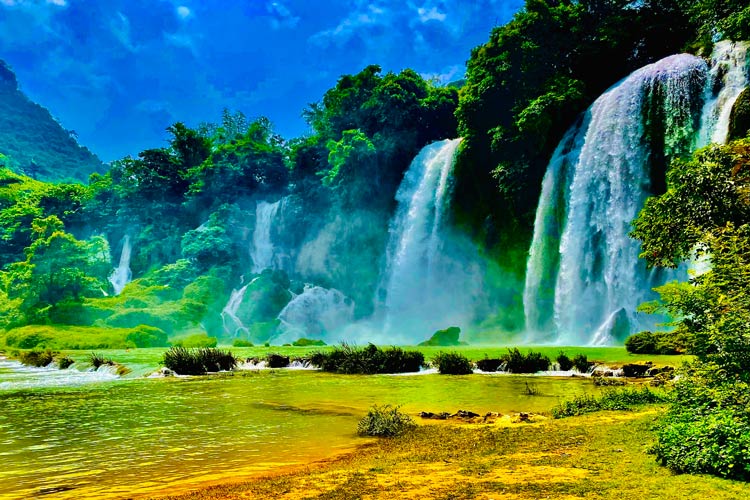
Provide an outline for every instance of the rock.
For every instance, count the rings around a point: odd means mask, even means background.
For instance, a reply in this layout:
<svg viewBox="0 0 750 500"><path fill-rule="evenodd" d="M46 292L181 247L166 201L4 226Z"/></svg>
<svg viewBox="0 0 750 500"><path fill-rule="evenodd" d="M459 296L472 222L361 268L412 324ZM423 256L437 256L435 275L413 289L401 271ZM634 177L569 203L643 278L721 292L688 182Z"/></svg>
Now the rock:
<svg viewBox="0 0 750 500"><path fill-rule="evenodd" d="M436 413L438 414L431 412L426 412L422 411L424 412L420 412L419 416L424 419L428 419L445 420L450 416L450 414L446 412Z"/></svg>
<svg viewBox="0 0 750 500"><path fill-rule="evenodd" d="M636 378L645 377L648 371L652 366L648 364L639 364L633 363L631 364L626 364L622 366L623 376L632 378Z"/></svg>
<svg viewBox="0 0 750 500"><path fill-rule="evenodd" d="M480 415L471 411L462 410L458 410L452 417L463 418L471 418L480 417Z"/></svg>
<svg viewBox="0 0 750 500"><path fill-rule="evenodd" d="M745 88L740 94L734 104L731 111L728 136L729 141L747 137L750 130L750 88Z"/></svg>
<svg viewBox="0 0 750 500"><path fill-rule="evenodd" d="M419 344L419 346L457 346L462 344L459 340L459 336L461 331L459 327L454 326L445 329L436 331L431 337L430 339Z"/></svg>

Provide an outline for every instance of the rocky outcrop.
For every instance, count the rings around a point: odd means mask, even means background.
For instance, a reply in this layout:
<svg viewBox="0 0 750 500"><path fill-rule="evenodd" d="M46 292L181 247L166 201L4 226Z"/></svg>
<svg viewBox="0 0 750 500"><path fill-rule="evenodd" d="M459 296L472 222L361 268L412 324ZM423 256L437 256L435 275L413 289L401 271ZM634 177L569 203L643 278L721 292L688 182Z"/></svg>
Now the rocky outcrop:
<svg viewBox="0 0 750 500"><path fill-rule="evenodd" d="M728 140L733 140L747 137L750 130L750 87L744 89L735 102L731 111L729 126L729 131Z"/></svg>

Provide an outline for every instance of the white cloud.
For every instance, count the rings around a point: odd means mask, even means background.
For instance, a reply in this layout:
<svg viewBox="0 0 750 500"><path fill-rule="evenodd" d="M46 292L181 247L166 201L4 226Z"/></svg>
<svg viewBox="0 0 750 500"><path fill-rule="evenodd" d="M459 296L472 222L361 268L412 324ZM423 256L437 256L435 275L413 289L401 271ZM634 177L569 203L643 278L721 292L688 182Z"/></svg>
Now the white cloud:
<svg viewBox="0 0 750 500"><path fill-rule="evenodd" d="M282 27L291 28L295 28L300 21L300 17L293 15L289 8L280 2L276 1L266 3L266 10L271 16L271 24L274 29L278 29Z"/></svg>
<svg viewBox="0 0 750 500"><path fill-rule="evenodd" d="M177 15L182 19L186 19L192 15L192 13L189 7L182 5L181 5L176 8Z"/></svg>
<svg viewBox="0 0 750 500"><path fill-rule="evenodd" d="M429 9L422 7L418 8L417 11L420 21L423 23L430 21L438 21L442 22L446 20L447 16L444 12L440 12L434 5Z"/></svg>
<svg viewBox="0 0 750 500"><path fill-rule="evenodd" d="M318 45L325 47L333 44L340 45L346 42L358 31L364 28L378 25L383 26L387 26L391 21L389 13L384 7L365 3L360 3L356 9L355 9L334 28L318 32L310 38L310 41Z"/></svg>

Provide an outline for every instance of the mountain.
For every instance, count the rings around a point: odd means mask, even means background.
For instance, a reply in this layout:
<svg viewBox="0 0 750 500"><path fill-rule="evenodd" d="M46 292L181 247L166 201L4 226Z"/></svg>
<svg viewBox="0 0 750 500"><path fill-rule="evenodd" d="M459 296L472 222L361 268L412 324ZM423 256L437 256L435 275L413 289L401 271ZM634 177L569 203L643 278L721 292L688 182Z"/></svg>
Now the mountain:
<svg viewBox="0 0 750 500"><path fill-rule="evenodd" d="M71 180L86 181L91 173L106 171L105 165L92 152L77 143L74 132L66 130L53 117L47 109L29 100L19 89L15 74L5 62L0 59L0 153L10 158L6 162L11 169L37 179L49 181Z"/></svg>

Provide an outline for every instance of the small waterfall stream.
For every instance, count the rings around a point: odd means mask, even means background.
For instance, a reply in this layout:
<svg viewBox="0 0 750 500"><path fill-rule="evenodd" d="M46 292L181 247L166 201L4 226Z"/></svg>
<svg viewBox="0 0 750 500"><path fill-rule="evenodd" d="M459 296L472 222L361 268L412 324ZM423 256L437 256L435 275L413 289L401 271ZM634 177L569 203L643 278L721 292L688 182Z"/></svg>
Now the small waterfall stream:
<svg viewBox="0 0 750 500"><path fill-rule="evenodd" d="M132 273L130 267L131 254L132 250L129 236L127 234L123 239L122 248L119 263L117 268L115 268L109 278L109 280L112 285L115 295L119 295L127 284L132 280Z"/></svg>
<svg viewBox="0 0 750 500"><path fill-rule="evenodd" d="M338 330L349 324L354 320L354 313L355 303L338 290L325 288L309 284L305 284L303 292L295 296L291 300L277 316L280 321L279 334L274 340L278 342L290 342L304 337L316 339L323 339L329 342L336 342L342 339L334 337Z"/></svg>
<svg viewBox="0 0 750 500"><path fill-rule="evenodd" d="M256 202L256 215L255 228L253 234L253 244L251 250L251 256L253 263L252 272L257 274L268 268L274 268L275 249L272 239L271 230L278 211L281 204L281 199L273 203L262 201Z"/></svg>

